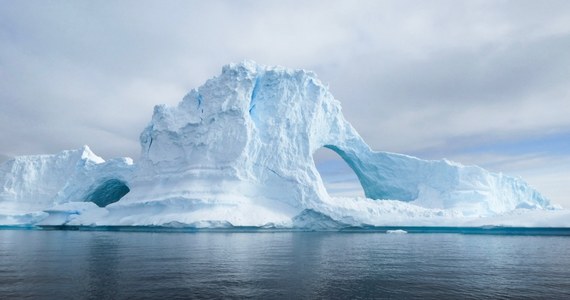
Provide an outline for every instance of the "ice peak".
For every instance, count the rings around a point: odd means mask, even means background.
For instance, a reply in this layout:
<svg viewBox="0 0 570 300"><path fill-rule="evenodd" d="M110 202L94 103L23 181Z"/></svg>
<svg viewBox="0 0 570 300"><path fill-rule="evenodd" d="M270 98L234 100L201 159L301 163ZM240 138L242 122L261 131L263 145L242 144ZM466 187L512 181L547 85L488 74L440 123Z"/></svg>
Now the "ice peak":
<svg viewBox="0 0 570 300"><path fill-rule="evenodd" d="M81 154L81 159L83 160L90 161L96 164L104 163L105 161L104 159L98 156L94 153L92 151L88 145L84 145L83 147L78 150Z"/></svg>
<svg viewBox="0 0 570 300"><path fill-rule="evenodd" d="M235 78L239 80L240 77L254 78L262 76L268 72L276 75L284 79L288 77L294 77L298 79L309 78L320 83L320 81L315 73L309 70L301 69L294 69L288 68L278 65L270 66L259 64L253 60L246 59L238 63L231 63L222 67L222 76L226 76L229 78Z"/></svg>
<svg viewBox="0 0 570 300"><path fill-rule="evenodd" d="M256 74L257 73L259 69L263 69L263 67L252 60L250 60L246 59L238 63L230 63L222 67L222 74L234 74L237 72L243 72L252 74Z"/></svg>

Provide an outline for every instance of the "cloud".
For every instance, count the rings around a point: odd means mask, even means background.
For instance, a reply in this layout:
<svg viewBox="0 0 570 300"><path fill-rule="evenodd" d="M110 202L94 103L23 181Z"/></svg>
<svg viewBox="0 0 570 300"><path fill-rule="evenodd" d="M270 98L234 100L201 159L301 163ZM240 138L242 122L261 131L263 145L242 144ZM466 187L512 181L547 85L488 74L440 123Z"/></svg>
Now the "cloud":
<svg viewBox="0 0 570 300"><path fill-rule="evenodd" d="M12 158L13 157L7 156L9 155L0 154L0 163L1 163L8 160Z"/></svg>
<svg viewBox="0 0 570 300"><path fill-rule="evenodd" d="M558 131L570 131L570 106L566 105L570 97L568 82L570 69L566 67L570 62L570 33L549 36L545 33L531 40L500 37L500 39L483 43L476 49L472 46L454 47L430 51L430 45L419 48L425 51L424 57L418 58L403 55L393 56L371 54L356 58L353 65L338 67L334 70L337 75L331 81L331 87L336 96L343 101L346 116L375 148L397 151L417 151L423 148L443 147L447 139L458 137L488 135L490 139L500 140L507 136L522 138ZM528 29L524 26L519 27L515 31Z"/></svg>

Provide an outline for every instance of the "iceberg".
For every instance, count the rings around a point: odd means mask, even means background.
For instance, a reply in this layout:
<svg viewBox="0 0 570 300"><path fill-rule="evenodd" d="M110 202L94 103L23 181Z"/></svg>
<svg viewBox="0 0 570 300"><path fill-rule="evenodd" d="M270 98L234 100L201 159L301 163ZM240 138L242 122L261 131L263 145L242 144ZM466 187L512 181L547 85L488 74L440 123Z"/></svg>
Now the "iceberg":
<svg viewBox="0 0 570 300"><path fill-rule="evenodd" d="M477 166L466 166L446 160L425 160L401 154L373 151L343 116L341 106L315 74L309 71L259 65L251 61L224 66L222 73L187 94L177 106L156 105L150 122L140 135L141 155L136 162L129 158L119 158L106 161L94 154L87 146L53 155L21 156L0 165L0 224L114 226L143 226L212 227L245 226L289 228L398 225L434 225L476 224L481 220L519 211L554 211L557 207L521 179L487 171ZM331 197L327 192L313 160L313 153L323 147L336 152L355 172L364 190L366 198Z"/></svg>

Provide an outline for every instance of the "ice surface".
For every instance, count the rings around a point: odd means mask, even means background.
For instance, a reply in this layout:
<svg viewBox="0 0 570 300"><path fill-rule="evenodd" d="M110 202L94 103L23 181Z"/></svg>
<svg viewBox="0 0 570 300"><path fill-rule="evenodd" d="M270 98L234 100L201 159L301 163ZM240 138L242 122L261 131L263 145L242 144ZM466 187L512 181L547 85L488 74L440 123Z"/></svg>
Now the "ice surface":
<svg viewBox="0 0 570 300"><path fill-rule="evenodd" d="M350 225L337 221L326 215L316 211L309 209L303 211L292 219L292 227L298 229L321 230L336 229L340 229L351 226Z"/></svg>
<svg viewBox="0 0 570 300"><path fill-rule="evenodd" d="M465 166L445 160L428 161L400 154L372 151L355 130L343 117L340 104L312 72L260 65L248 61L225 66L221 74L188 93L176 107L156 105L151 121L140 136L141 156L135 164L128 158L105 161L91 152L88 147L58 154L19 157L0 165L0 222L25 223L51 225L148 225L202 227L250 226L271 227L320 228L353 225L477 224L474 220L501 220L498 216L520 212L548 211L556 208L547 199L520 179L489 172L476 166ZM362 184L366 198L339 198L329 196L313 161L312 154L323 147L333 150L352 168Z"/></svg>

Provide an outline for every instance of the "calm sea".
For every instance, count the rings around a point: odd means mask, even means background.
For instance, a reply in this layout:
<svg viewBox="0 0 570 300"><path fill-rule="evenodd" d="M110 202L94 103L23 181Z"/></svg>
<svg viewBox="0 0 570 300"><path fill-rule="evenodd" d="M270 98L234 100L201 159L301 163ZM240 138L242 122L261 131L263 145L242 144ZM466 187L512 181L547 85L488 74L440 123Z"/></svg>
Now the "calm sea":
<svg viewBox="0 0 570 300"><path fill-rule="evenodd" d="M176 299L199 298L314 299L372 299L376 298L463 299L570 299L570 236L485 235L477 234L442 233L388 234L376 231L348 232L258 232L254 231L196 232L139 232L28 230L0 230L0 299Z"/></svg>

